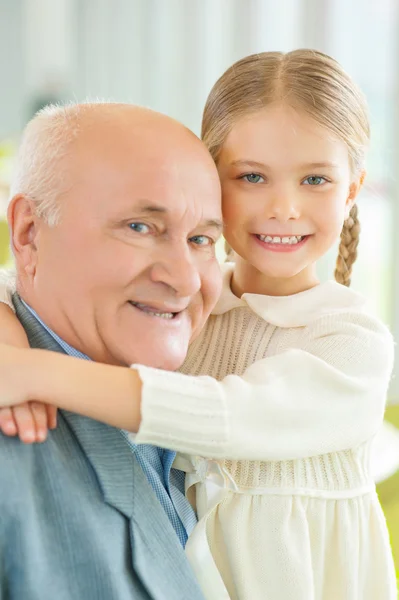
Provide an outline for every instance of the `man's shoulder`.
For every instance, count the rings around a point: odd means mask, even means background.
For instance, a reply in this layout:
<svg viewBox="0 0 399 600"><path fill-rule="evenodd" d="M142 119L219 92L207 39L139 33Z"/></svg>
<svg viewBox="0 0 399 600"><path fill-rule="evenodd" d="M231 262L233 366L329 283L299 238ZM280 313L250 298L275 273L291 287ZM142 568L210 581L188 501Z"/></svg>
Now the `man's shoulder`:
<svg viewBox="0 0 399 600"><path fill-rule="evenodd" d="M29 511L29 503L34 506L38 497L39 483L37 474L43 471L44 464L43 457L43 450L35 447L39 445L30 445L22 443L18 438L10 438L0 434L0 538L11 529L15 534L23 518L26 526L26 518Z"/></svg>
<svg viewBox="0 0 399 600"><path fill-rule="evenodd" d="M89 510L101 512L101 494L98 482L89 459L64 417L59 413L57 428L49 433L47 440L41 444L24 444L17 438L10 438L0 435L0 525L11 528L20 536L22 524L28 530L35 527L35 523L46 523L47 530L51 531L53 527L58 527L57 519L69 520L76 504L80 502L82 510L87 515Z"/></svg>
<svg viewBox="0 0 399 600"><path fill-rule="evenodd" d="M94 494L97 487L95 475L90 476L92 469L89 460L75 435L61 411L59 411L56 429L49 432L47 440L43 443L25 444L16 437L7 437L0 434L0 491L7 490L7 493L0 493L0 510L15 512L21 510L26 505L37 502L50 506L55 496L59 497L62 489L67 488L78 493L81 485L81 481L91 477Z"/></svg>
<svg viewBox="0 0 399 600"><path fill-rule="evenodd" d="M20 441L18 437L8 437L0 434L0 489L8 489L12 490L29 485L29 480L37 477L37 474L43 464L54 459L54 450L68 434L64 424L61 418L58 425L58 431L51 432L47 441L41 444L26 444Z"/></svg>
<svg viewBox="0 0 399 600"><path fill-rule="evenodd" d="M0 453L1 457L0 466L0 489L9 489L4 487L7 483L13 487L21 480L21 472L17 469L23 469L24 477L30 471L32 462L34 459L34 450L33 446L22 443L17 437L6 437L0 433Z"/></svg>
<svg viewBox="0 0 399 600"><path fill-rule="evenodd" d="M42 454L42 446L45 444L26 444L20 441L18 437L8 437L0 434L0 453L1 457L0 464L0 477L3 477L7 470L17 464L23 465L26 467L38 458L38 456Z"/></svg>

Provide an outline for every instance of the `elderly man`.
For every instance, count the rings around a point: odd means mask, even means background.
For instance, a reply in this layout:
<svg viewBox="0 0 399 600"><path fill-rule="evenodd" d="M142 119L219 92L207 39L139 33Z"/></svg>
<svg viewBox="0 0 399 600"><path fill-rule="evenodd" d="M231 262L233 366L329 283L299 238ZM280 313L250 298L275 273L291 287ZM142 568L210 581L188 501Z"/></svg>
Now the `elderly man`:
<svg viewBox="0 0 399 600"><path fill-rule="evenodd" d="M207 235L217 237L221 230L220 191L216 168L202 143L183 126L163 115L128 105L92 104L45 109L27 126L21 147L9 211L12 243L17 269L17 290L13 304L31 345L114 365L144 364L174 370L183 362L190 340L201 330L220 292L220 273L213 251L199 249ZM121 431L77 415L60 411L58 426L44 444L25 445L16 438L0 437L0 598L28 600L198 599L202 598L182 549L196 518L185 498L183 476L172 468L174 453L147 446L137 446Z"/></svg>

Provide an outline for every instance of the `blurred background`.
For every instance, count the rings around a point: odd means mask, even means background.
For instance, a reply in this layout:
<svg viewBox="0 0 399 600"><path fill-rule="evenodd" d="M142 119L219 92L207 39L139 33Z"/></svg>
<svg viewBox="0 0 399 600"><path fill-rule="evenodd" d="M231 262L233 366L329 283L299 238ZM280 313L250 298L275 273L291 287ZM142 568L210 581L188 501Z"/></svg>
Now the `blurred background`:
<svg viewBox="0 0 399 600"><path fill-rule="evenodd" d="M367 183L359 202L362 231L358 260L354 268L353 287L367 296L371 307L388 325L399 340L399 236L395 230L399 224L399 43L399 2L393 0L0 0L0 265L11 264L5 215L14 156L23 127L38 109L50 102L101 98L144 105L173 116L199 134L202 110L208 93L216 80L233 62L251 53L272 50L288 51L300 47L319 49L339 60L364 91L370 106L372 126L372 144L369 156ZM375 445L374 469L380 495L389 524L396 560L399 568L399 436L394 425L399 425L399 364L398 360L390 392L387 422ZM335 251L320 264L320 276L325 279L333 276Z"/></svg>

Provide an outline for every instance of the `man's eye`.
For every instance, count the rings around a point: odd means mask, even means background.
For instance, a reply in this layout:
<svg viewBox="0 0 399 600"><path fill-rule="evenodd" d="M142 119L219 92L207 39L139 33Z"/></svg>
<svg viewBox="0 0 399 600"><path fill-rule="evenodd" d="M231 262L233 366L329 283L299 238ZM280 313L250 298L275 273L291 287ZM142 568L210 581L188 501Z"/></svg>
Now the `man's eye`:
<svg viewBox="0 0 399 600"><path fill-rule="evenodd" d="M304 180L303 183L303 184L307 185L318 186L322 184L323 183L327 182L327 179L321 176L310 176Z"/></svg>
<svg viewBox="0 0 399 600"><path fill-rule="evenodd" d="M139 222L132 222L134 223L129 223L129 228L133 231L139 233L147 233L151 230L150 229L146 224Z"/></svg>
<svg viewBox="0 0 399 600"><path fill-rule="evenodd" d="M264 178L260 175L255 173L251 173L244 175L240 178L245 180L250 183L255 184L259 183L264 182Z"/></svg>
<svg viewBox="0 0 399 600"><path fill-rule="evenodd" d="M202 246L210 246L214 244L214 240L208 236L202 235L198 235L190 238L190 242L194 243L195 245Z"/></svg>

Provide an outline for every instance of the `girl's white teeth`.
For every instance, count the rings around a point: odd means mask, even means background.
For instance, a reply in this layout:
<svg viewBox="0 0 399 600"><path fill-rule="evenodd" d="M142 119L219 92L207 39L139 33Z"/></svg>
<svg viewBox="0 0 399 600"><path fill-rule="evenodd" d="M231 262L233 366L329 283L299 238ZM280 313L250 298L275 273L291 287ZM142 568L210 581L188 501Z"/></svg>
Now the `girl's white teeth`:
<svg viewBox="0 0 399 600"><path fill-rule="evenodd" d="M274 237L266 235L258 235L259 239L264 242L268 243L279 244L296 244L302 240L304 236L296 236L284 237L274 236Z"/></svg>

